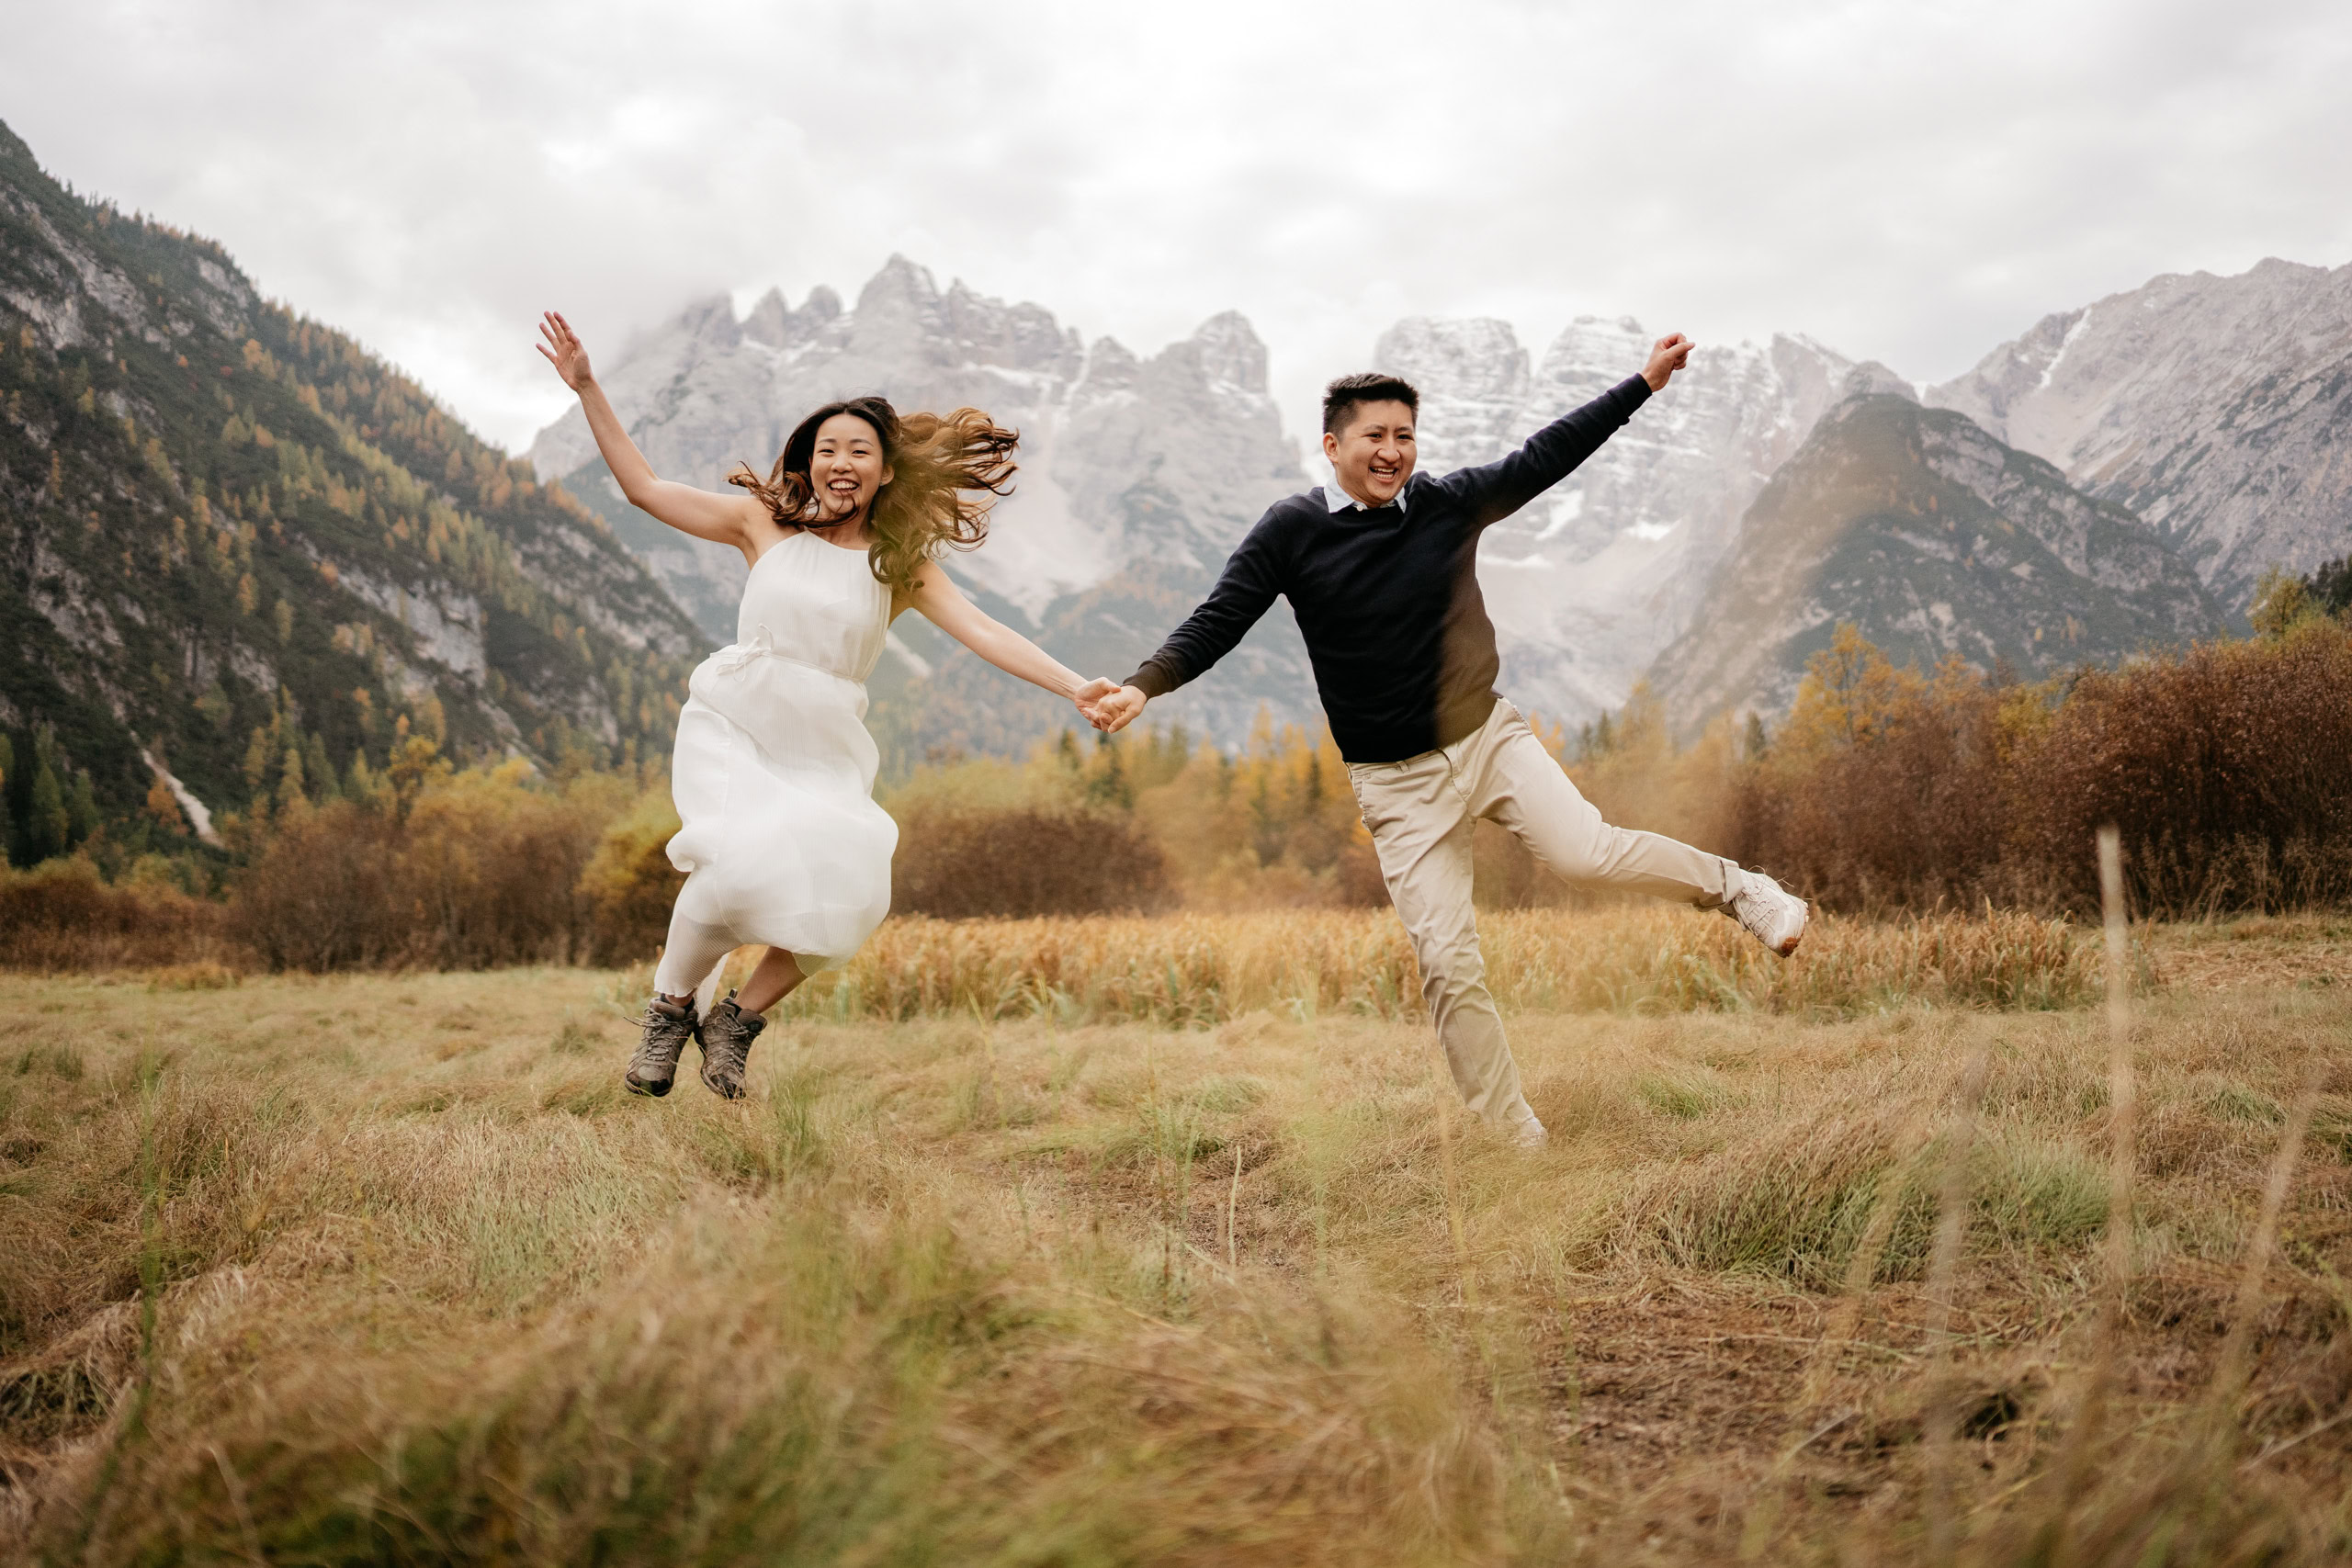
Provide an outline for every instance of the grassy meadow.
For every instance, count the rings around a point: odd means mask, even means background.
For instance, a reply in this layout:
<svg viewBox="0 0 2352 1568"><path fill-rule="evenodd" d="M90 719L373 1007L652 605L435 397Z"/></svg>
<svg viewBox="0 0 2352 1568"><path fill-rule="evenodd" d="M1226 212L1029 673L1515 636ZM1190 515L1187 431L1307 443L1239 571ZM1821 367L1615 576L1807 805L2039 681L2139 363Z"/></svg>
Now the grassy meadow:
<svg viewBox="0 0 2352 1568"><path fill-rule="evenodd" d="M1350 914L890 925L856 966L781 1011L753 1055L752 1099L631 1100L617 1083L643 970L246 976L209 965L0 980L0 1554L41 1562L2339 1562L2351 1553L2352 921L2302 916L2149 929L2136 952L2126 1283L2103 1315L2116 1124L2097 952L2079 932L2016 916L1885 927L1830 922L1777 974L1752 962L1716 917L1649 909L1495 917L1488 952L1549 1148L1522 1152L1462 1118L1381 920Z"/></svg>

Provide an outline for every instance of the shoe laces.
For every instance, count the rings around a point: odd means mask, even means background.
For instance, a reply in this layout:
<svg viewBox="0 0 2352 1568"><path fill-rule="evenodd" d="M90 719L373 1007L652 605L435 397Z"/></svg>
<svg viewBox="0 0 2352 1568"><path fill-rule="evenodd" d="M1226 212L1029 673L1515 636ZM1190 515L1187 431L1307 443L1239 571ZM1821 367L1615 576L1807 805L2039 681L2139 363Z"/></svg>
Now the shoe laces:
<svg viewBox="0 0 2352 1568"><path fill-rule="evenodd" d="M650 1002L637 1021L644 1031L635 1055L636 1062L650 1063L661 1060L673 1061L681 1054L687 1040L693 1037L697 1022L693 1007L688 1006L673 1017Z"/></svg>
<svg viewBox="0 0 2352 1568"><path fill-rule="evenodd" d="M712 1070L732 1080L740 1079L747 1065L750 1046L764 1024L764 1020L746 1019L730 999L715 1010L705 1026L704 1047Z"/></svg>

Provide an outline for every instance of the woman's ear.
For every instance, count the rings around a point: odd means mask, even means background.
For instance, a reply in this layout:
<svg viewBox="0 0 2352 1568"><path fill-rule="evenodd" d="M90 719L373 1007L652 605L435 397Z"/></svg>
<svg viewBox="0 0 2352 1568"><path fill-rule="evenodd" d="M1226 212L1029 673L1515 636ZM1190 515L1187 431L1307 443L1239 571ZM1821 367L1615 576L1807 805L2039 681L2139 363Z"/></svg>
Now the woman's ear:
<svg viewBox="0 0 2352 1568"><path fill-rule="evenodd" d="M895 476L895 470L886 459L881 468L878 486L886 486L894 481Z"/></svg>

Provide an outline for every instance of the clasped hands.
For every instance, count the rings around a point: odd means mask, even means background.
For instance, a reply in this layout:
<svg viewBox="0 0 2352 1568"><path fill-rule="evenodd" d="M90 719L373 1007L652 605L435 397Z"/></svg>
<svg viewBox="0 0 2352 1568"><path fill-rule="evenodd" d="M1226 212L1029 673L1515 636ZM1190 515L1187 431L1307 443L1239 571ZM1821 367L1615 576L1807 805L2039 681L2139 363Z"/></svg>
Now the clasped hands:
<svg viewBox="0 0 2352 1568"><path fill-rule="evenodd" d="M1072 700L1081 715L1098 730L1114 733L1125 728L1142 712L1148 699L1145 693L1134 686L1121 686L1107 679L1099 677L1088 682L1074 694Z"/></svg>

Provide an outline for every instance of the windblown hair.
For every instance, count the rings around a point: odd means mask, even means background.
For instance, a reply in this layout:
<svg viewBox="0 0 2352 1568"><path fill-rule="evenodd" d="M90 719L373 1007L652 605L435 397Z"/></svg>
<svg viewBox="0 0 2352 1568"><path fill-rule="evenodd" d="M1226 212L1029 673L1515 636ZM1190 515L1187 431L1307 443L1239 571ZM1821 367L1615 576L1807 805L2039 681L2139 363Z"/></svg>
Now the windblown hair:
<svg viewBox="0 0 2352 1568"><path fill-rule="evenodd" d="M910 591L922 563L950 548L968 550L983 543L994 502L1010 492L1018 433L996 425L985 412L966 406L944 416L928 413L899 415L884 398L869 395L825 404L810 413L794 429L767 479L741 464L727 479L759 498L781 526L814 526L820 510L810 472L818 431L828 419L845 412L865 422L876 432L892 476L874 498L869 520L876 538L868 553L874 577L898 593Z"/></svg>

